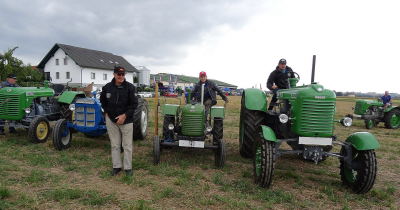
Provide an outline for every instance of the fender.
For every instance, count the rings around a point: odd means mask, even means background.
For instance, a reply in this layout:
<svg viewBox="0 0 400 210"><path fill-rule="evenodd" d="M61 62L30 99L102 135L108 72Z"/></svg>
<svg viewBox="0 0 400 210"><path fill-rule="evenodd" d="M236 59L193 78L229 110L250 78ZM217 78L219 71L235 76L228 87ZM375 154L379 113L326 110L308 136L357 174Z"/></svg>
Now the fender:
<svg viewBox="0 0 400 210"><path fill-rule="evenodd" d="M386 113L389 112L394 109L399 109L400 111L400 107L394 106L392 106L387 108L383 111Z"/></svg>
<svg viewBox="0 0 400 210"><path fill-rule="evenodd" d="M266 94L261 90L253 88L248 88L250 89L245 89L243 93L242 99L243 101L243 95L245 99L245 107L249 110L256 110L265 112L267 111L267 107Z"/></svg>
<svg viewBox="0 0 400 210"><path fill-rule="evenodd" d="M80 91L64 91L60 97L58 98L58 102L62 103L71 104L74 100L77 97L75 96L80 96L85 97L85 96L84 92Z"/></svg>
<svg viewBox="0 0 400 210"><path fill-rule="evenodd" d="M380 147L380 145L378 141L374 135L368 132L357 132L355 133L354 133L347 138L346 141L347 142L351 143L352 146L358 150L362 151L363 150L371 150L376 149Z"/></svg>
<svg viewBox="0 0 400 210"><path fill-rule="evenodd" d="M172 115L176 116L179 108L179 105L175 104L164 104L162 107L162 113L165 115Z"/></svg>
<svg viewBox="0 0 400 210"><path fill-rule="evenodd" d="M225 115L225 110L223 106L212 106L211 109L211 117L214 118L221 118L223 119Z"/></svg>
<svg viewBox="0 0 400 210"><path fill-rule="evenodd" d="M277 142L277 140L276 136L274 132L270 127L263 125L261 125L262 131L262 135L264 139L268 141Z"/></svg>

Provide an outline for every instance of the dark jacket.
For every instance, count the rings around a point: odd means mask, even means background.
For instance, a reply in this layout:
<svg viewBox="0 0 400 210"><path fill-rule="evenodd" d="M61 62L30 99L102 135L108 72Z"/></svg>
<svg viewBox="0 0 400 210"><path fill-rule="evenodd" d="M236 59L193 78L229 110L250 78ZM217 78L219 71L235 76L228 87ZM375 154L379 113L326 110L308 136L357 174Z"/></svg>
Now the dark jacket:
<svg viewBox="0 0 400 210"><path fill-rule="evenodd" d="M107 113L109 117L112 121L116 122L115 118L120 115L126 113L126 118L124 124L131 123L133 122L134 111L137 107L138 103L138 100L135 86L129 82L125 81L119 86L115 86L115 79L112 79L112 81L106 84L102 89L100 97L100 101L105 113Z"/></svg>
<svg viewBox="0 0 400 210"><path fill-rule="evenodd" d="M221 90L217 87L215 83L209 80L206 80L204 90L204 101L208 100L206 99L210 99L212 100L212 104L214 105L217 103L216 98L216 92L221 96L224 101L228 100L227 99L227 98ZM201 100L201 87L203 83L202 84L200 80L196 85L192 93L192 100L194 100L200 102Z"/></svg>
<svg viewBox="0 0 400 210"><path fill-rule="evenodd" d="M280 70L278 66L277 66L275 70L270 74L268 79L267 82L267 88L271 90L273 90L272 87L275 82L276 87L277 85L278 87L278 89L285 89L289 88L289 85L288 78L294 78L295 76L292 69L288 66L285 67L287 68L283 71Z"/></svg>
<svg viewBox="0 0 400 210"><path fill-rule="evenodd" d="M0 88L9 87L19 87L19 85L15 84L11 84L6 81L0 83Z"/></svg>

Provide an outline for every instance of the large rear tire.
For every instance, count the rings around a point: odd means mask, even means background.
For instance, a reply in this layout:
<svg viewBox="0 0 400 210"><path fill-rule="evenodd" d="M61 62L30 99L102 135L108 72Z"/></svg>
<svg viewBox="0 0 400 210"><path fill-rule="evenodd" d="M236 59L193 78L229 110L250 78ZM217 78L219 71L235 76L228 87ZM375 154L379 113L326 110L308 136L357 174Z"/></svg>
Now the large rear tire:
<svg viewBox="0 0 400 210"><path fill-rule="evenodd" d="M135 109L135 111L133 119L133 140L144 140L147 135L148 131L148 108L147 101L144 100L140 98L138 99L138 103L139 101L137 109Z"/></svg>
<svg viewBox="0 0 400 210"><path fill-rule="evenodd" d="M253 156L253 145L256 138L258 134L257 130L264 120L265 115L262 111L248 110L245 106L245 95L242 96L241 105L240 121L239 136L239 151L241 156L245 158L252 158Z"/></svg>
<svg viewBox="0 0 400 210"><path fill-rule="evenodd" d="M377 163L375 154L374 150L359 151L352 147L352 161L353 163L350 169L346 167L343 159L340 160L340 173L341 179L344 185L346 185L350 187L354 193L361 194L367 193L373 186L376 178L377 170ZM346 152L343 146L341 150L341 155L346 156Z"/></svg>
<svg viewBox="0 0 400 210"><path fill-rule="evenodd" d="M46 117L40 116L36 116L31 122L29 126L28 133L28 135L30 139L33 143L42 143L46 142L50 133L50 127L49 122Z"/></svg>
<svg viewBox="0 0 400 210"><path fill-rule="evenodd" d="M384 117L385 127L391 129L396 129L400 127L400 110L397 108L396 108L386 113Z"/></svg>
<svg viewBox="0 0 400 210"><path fill-rule="evenodd" d="M72 138L72 134L71 130L67 127L67 120L65 119L59 119L56 123L54 127L53 134L53 145L58 151L64 150L70 147Z"/></svg>
<svg viewBox="0 0 400 210"><path fill-rule="evenodd" d="M256 184L264 188L268 188L271 184L274 171L275 163L275 143L265 140L259 136L254 143L253 167L254 180ZM259 135L257 131L258 136Z"/></svg>
<svg viewBox="0 0 400 210"><path fill-rule="evenodd" d="M214 124L212 132L213 136L213 141L214 145L217 145L218 147L215 151L214 149L215 162L215 166L218 168L223 168L225 163L226 155L225 148L225 144L223 139L223 119L221 118L215 118L214 120Z"/></svg>

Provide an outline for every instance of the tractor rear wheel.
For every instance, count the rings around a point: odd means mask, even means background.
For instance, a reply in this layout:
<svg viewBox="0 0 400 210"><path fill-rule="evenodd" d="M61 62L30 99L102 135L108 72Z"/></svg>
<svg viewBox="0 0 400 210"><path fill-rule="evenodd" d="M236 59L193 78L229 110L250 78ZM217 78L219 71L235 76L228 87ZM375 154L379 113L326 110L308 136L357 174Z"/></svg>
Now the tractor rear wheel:
<svg viewBox="0 0 400 210"><path fill-rule="evenodd" d="M67 120L65 119L59 119L56 123L54 127L53 134L53 146L58 150L64 150L70 147L72 138L72 134L71 130L67 127Z"/></svg>
<svg viewBox="0 0 400 210"><path fill-rule="evenodd" d="M241 156L245 158L249 158L253 157L253 145L256 138L258 134L257 130L262 123L264 119L264 113L260 111L250 110L248 110L245 106L245 95L243 95L241 102L240 124L239 135L239 151Z"/></svg>
<svg viewBox="0 0 400 210"><path fill-rule="evenodd" d="M373 186L376 178L377 170L377 165L376 158L374 150L359 151L352 147L352 165L349 169L346 166L343 159L340 160L340 174L342 183L350 187L354 193L361 194L367 193ZM341 150L341 155L346 156L346 152L343 146Z"/></svg>
<svg viewBox="0 0 400 210"><path fill-rule="evenodd" d="M365 121L365 125L366 129L371 129L376 126L375 123L375 121L371 119L369 120L365 120L364 123Z"/></svg>
<svg viewBox="0 0 400 210"><path fill-rule="evenodd" d="M159 136L154 136L153 141L153 163L154 165L158 165L160 161L160 141Z"/></svg>
<svg viewBox="0 0 400 210"><path fill-rule="evenodd" d="M267 188L271 185L275 164L275 144L276 143L265 140L260 136L257 139L254 143L253 167L254 180L256 184L257 184L262 187Z"/></svg>
<svg viewBox="0 0 400 210"><path fill-rule="evenodd" d="M28 133L29 136L31 141L34 143L42 143L46 142L50 133L50 127L49 122L46 117L40 116L36 116L31 122L29 126Z"/></svg>
<svg viewBox="0 0 400 210"><path fill-rule="evenodd" d="M215 162L215 166L218 168L223 168L223 167L225 163L226 156L224 140L222 139L223 137L223 119L221 118L215 118L214 120L214 124L212 132L213 136L213 141L214 145L217 145L218 147L215 151L214 149Z"/></svg>
<svg viewBox="0 0 400 210"><path fill-rule="evenodd" d="M384 118L385 126L386 128L395 129L399 128L400 126L400 109L395 108L390 111L386 113Z"/></svg>
<svg viewBox="0 0 400 210"><path fill-rule="evenodd" d="M148 121L148 108L147 101L143 100L144 99L139 99L139 103L137 109L136 107L133 119L133 140L144 140L147 135Z"/></svg>

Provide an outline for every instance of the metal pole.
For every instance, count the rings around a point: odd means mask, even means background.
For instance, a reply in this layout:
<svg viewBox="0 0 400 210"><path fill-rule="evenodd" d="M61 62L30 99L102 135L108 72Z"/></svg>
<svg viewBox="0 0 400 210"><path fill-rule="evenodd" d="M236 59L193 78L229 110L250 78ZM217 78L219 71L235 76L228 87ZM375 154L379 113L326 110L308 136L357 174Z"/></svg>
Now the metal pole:
<svg viewBox="0 0 400 210"><path fill-rule="evenodd" d="M158 110L159 106L158 93L158 82L155 82L155 96L154 100L155 110L155 123L154 121L155 125L155 131L154 129L155 136L158 136Z"/></svg>
<svg viewBox="0 0 400 210"><path fill-rule="evenodd" d="M311 83L314 83L315 73L315 69L316 55L313 55L312 68Z"/></svg>

